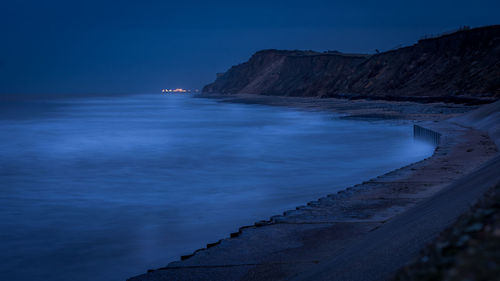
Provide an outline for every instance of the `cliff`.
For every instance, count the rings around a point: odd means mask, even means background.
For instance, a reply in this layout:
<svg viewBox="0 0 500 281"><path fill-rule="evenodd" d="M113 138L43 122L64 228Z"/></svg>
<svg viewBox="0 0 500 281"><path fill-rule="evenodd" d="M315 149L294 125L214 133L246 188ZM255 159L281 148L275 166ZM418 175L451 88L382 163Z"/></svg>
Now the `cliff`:
<svg viewBox="0 0 500 281"><path fill-rule="evenodd" d="M232 67L213 82L203 88L203 93L232 94L242 93L248 94L322 97L367 98L393 100L438 101L465 102L487 102L500 98L500 25L471 29L465 29L435 38L423 39L411 46L372 55L346 54L335 52L323 53L308 51L263 50L256 53L246 62Z"/></svg>

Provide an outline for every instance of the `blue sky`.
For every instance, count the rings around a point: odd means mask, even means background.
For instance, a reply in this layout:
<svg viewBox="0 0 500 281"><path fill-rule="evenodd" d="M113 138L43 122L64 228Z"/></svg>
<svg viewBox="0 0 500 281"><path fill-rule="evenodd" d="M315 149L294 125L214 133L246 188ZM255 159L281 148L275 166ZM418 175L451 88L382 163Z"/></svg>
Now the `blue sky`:
<svg viewBox="0 0 500 281"><path fill-rule="evenodd" d="M373 53L375 49L386 50L402 44L407 45L415 43L421 36L449 31L465 25L474 27L499 23L500 1L318 1L150 1L42 1L21 0L0 2L0 95L40 94L98 94L153 93L167 87L200 88L214 79L216 72L225 71L232 65L246 61L255 51L268 48L287 49L338 50L345 52Z"/></svg>

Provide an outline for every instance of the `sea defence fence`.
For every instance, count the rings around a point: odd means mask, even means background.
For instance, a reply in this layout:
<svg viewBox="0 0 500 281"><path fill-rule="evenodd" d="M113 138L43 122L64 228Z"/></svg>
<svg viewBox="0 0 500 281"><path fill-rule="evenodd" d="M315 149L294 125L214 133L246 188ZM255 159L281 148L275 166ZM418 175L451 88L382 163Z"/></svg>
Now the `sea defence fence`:
<svg viewBox="0 0 500 281"><path fill-rule="evenodd" d="M441 134L432 130L422 127L418 125L414 125L413 130L414 139L421 140L432 144L436 146L440 145L441 138Z"/></svg>

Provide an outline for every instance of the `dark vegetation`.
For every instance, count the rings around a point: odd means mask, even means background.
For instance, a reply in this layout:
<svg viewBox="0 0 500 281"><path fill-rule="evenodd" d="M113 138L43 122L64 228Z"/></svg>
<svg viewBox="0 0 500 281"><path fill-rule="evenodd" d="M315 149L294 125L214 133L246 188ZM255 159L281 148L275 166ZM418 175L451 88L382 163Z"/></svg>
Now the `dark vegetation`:
<svg viewBox="0 0 500 281"><path fill-rule="evenodd" d="M423 280L464 280L489 281L500 280L500 186L496 186L470 211L462 216L454 225L442 233L438 239L424 250L418 259L401 270L394 280L402 281Z"/></svg>

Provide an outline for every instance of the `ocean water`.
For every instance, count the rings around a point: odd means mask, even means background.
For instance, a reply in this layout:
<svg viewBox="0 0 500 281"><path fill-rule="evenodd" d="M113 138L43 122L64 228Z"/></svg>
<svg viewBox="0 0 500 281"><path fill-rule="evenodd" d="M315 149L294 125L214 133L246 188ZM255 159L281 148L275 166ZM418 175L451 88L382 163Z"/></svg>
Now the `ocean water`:
<svg viewBox="0 0 500 281"><path fill-rule="evenodd" d="M36 102L30 101L2 103L0 117L0 273L1 280L74 280L115 281L143 273L148 269L160 267L209 243L226 237L240 227L282 212L431 155L434 147L413 140L411 124L392 121L345 120L332 113L302 111L283 107L222 103L213 100L180 95L139 95L120 97L97 97Z"/></svg>

